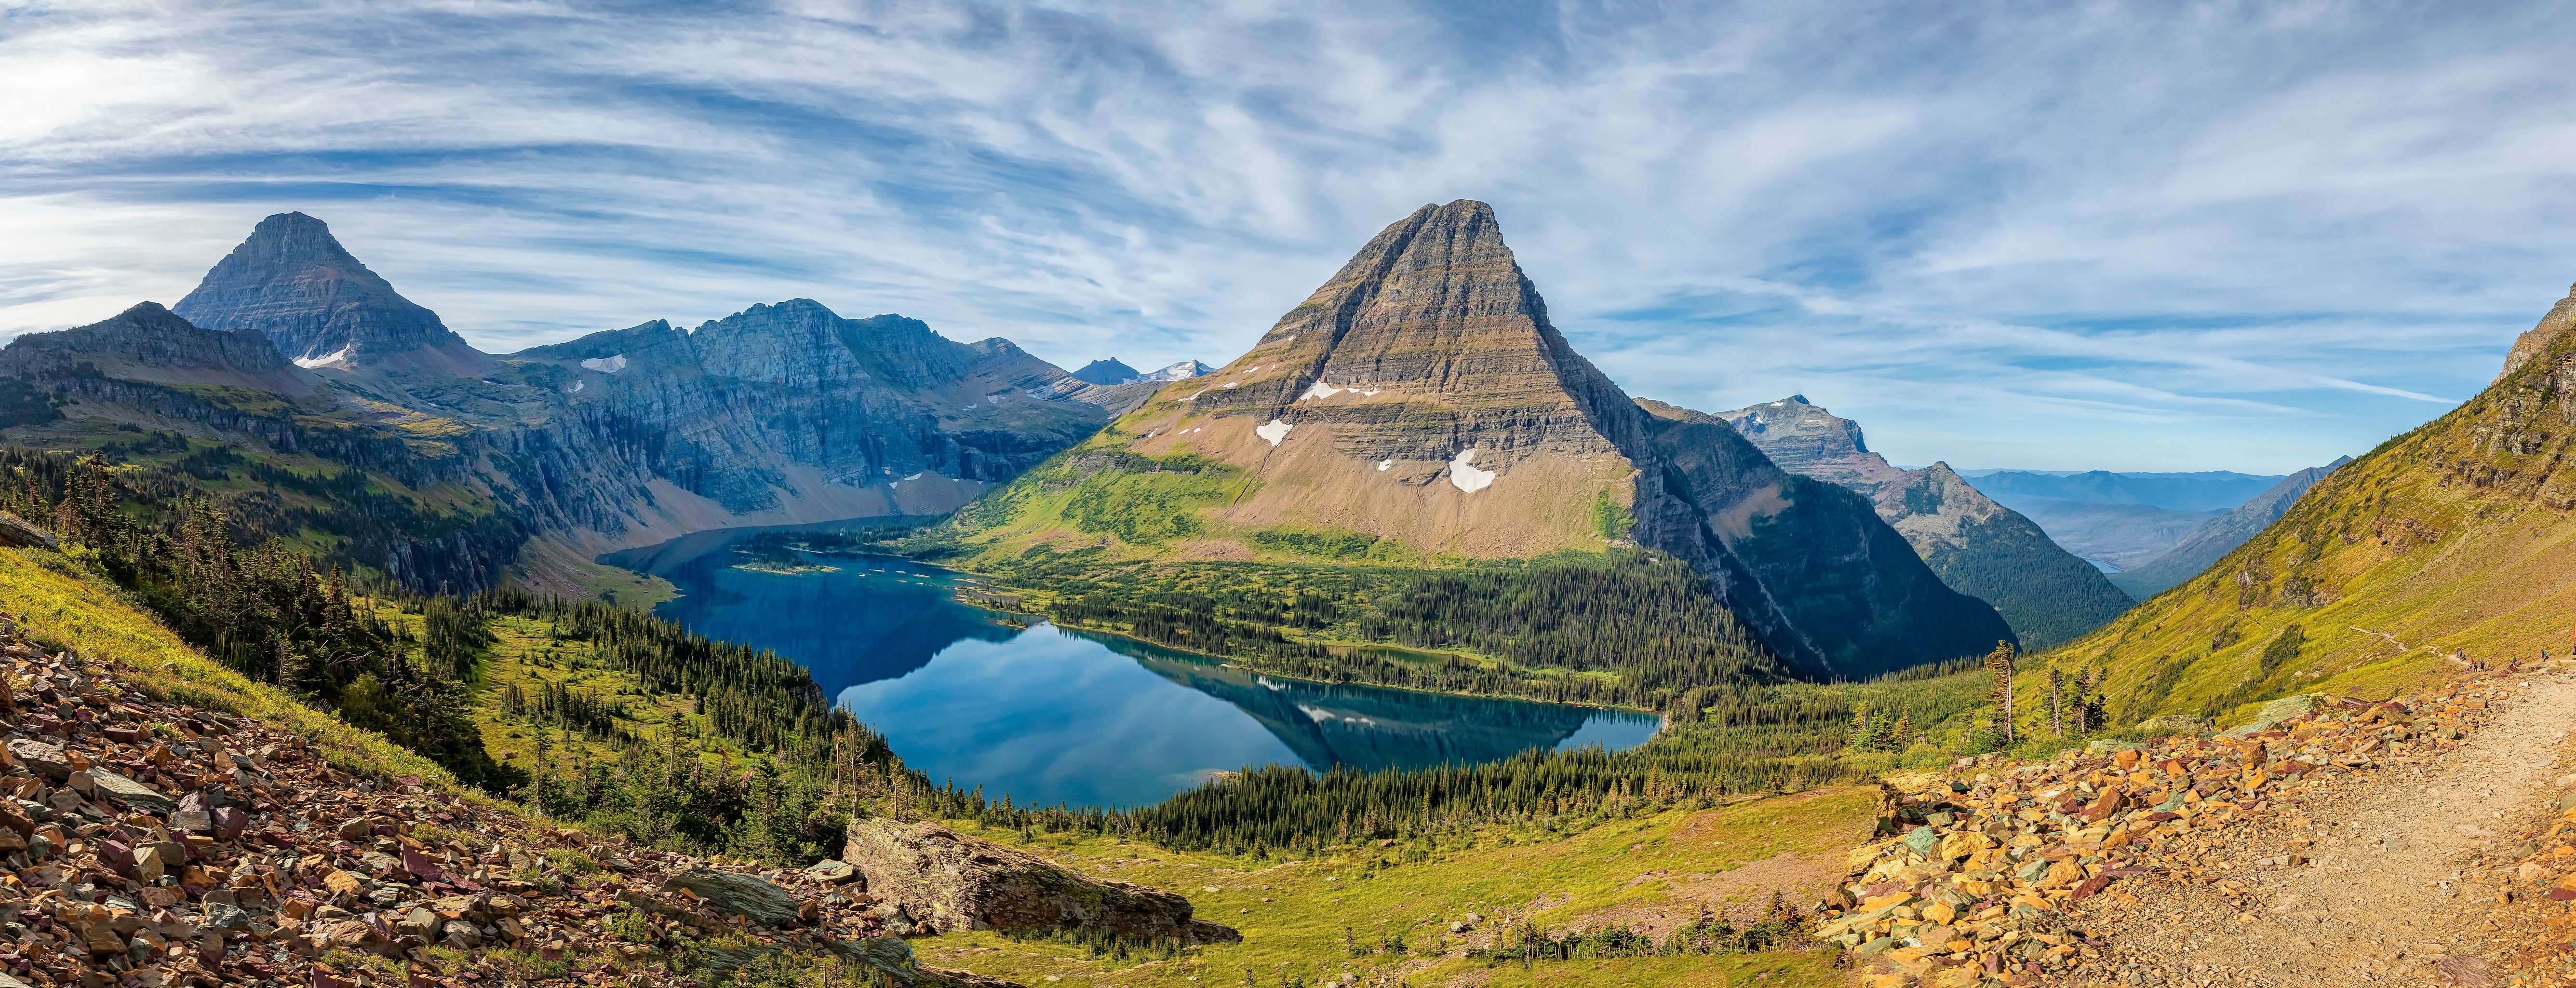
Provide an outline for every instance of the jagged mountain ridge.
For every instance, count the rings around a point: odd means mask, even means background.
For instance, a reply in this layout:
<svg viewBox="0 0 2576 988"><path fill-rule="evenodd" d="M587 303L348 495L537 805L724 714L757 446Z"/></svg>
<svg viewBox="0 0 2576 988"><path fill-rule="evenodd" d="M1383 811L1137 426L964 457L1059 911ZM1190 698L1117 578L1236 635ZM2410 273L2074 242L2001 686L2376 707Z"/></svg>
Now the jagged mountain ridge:
<svg viewBox="0 0 2576 988"><path fill-rule="evenodd" d="M899 315L845 320L809 299L755 307L685 332L660 320L503 357L481 354L354 259L318 219L298 213L272 215L212 270L183 306L231 331L202 328L149 302L93 327L20 336L0 359L62 408L52 416L13 413L7 439L54 447L94 445L120 425L171 430L269 456L305 455L388 475L417 503L476 517L472 538L425 532L418 546L425 555L473 557L430 566L403 554L354 561L421 585L471 586L498 579L505 565L540 587L571 593L597 553L713 527L945 512L1084 436L1156 387L1085 385L1002 339L959 344Z"/></svg>
<svg viewBox="0 0 2576 988"><path fill-rule="evenodd" d="M2451 667L2449 656L2497 662L2564 651L2576 602L2576 475L2567 458L2576 448L2576 334L2562 334L2517 358L2513 370L2458 408L2343 465L2312 485L2279 519L2205 570L2047 658L2067 667L2099 666L2112 673L2116 710L2130 716L2231 709L2280 694L2388 687L2429 678Z"/></svg>
<svg viewBox="0 0 2576 988"><path fill-rule="evenodd" d="M1016 483L958 526L977 553L1007 555L1034 545L1101 545L1127 559L1292 559L1306 537L1370 545L1371 559L1527 559L1633 542L1688 559L1732 610L1779 654L1819 675L1853 675L1986 650L2012 632L1986 605L1948 589L1857 494L1780 470L1728 426L1665 421L1646 414L1555 330L1538 293L1504 243L1489 206L1464 200L1421 209L1388 227L1237 359L1207 377L1171 384L1090 442ZM1178 525L1122 535L1086 516L1090 504L1146 494L1112 488L1158 483L1157 509L1180 512ZM1221 479L1196 493L1148 478L1176 473Z"/></svg>
<svg viewBox="0 0 2576 988"><path fill-rule="evenodd" d="M1900 470L1866 447L1861 426L1796 396L1711 416L1649 400L1639 404L1662 418L1714 420L1729 424L1784 469L1849 488L1869 499L1880 517L1894 527L1949 587L1994 606L2028 648L2041 649L2072 639L2125 611L2133 602L2091 565L2058 547L2037 524L1989 498L1942 463L1916 470Z"/></svg>
<svg viewBox="0 0 2576 988"><path fill-rule="evenodd" d="M2274 487L2194 530L2167 552L2142 565L2111 576L2111 582L2142 601L2196 575L2286 513L2299 497L2332 471L2352 461L2343 456L2327 466L2306 469L2289 475Z"/></svg>

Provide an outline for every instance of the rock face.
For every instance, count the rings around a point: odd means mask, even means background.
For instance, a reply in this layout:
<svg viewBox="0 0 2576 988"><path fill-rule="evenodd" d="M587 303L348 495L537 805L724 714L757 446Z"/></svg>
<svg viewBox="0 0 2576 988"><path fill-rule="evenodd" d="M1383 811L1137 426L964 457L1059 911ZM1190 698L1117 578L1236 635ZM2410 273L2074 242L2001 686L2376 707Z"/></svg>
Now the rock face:
<svg viewBox="0 0 2576 988"><path fill-rule="evenodd" d="M1193 918L1191 904L1180 895L1113 880L1088 878L1038 858L929 823L909 824L861 817L850 822L843 859L861 871L868 892L937 930L994 929L1029 932L1075 929L1145 940L1178 940L1193 944L1241 941L1241 936L1228 927Z"/></svg>
<svg viewBox="0 0 2576 988"><path fill-rule="evenodd" d="M198 325L215 329L260 331L292 358L309 361L361 352L379 356L425 348L469 349L433 312L406 299L344 249L321 220L293 211L263 218L250 237L213 268L173 310Z"/></svg>
<svg viewBox="0 0 2576 988"><path fill-rule="evenodd" d="M1070 396L1086 386L1001 338L961 344L939 336L921 321L893 315L848 320L810 299L752 307L685 332L661 320L512 354L506 361L564 408L557 434L564 446L610 449L640 471L741 514L773 508L784 491L803 492L824 484L884 491L892 509L872 513L939 513L973 496L983 483L1007 479L1097 429L1107 412Z"/></svg>
<svg viewBox="0 0 2576 988"><path fill-rule="evenodd" d="M2033 521L1985 496L1943 463L1912 471L1892 467L1880 454L1866 449L1861 426L1797 396L1718 414L1785 470L1844 486L1870 499L1878 515L1898 531L1948 587L1993 605L2028 649L2041 650L2080 635L2125 611L2133 602L2097 569L2058 546ZM1667 419L1699 414L1648 400L1640 405Z"/></svg>
<svg viewBox="0 0 2576 988"><path fill-rule="evenodd" d="M2141 601L2195 576L2259 533L2288 511L2300 496L2336 469L2352 461L2346 456L2324 467L2306 469L2289 475L2273 488L2218 517L2205 522L2168 551L2143 565L2113 575L2110 581Z"/></svg>
<svg viewBox="0 0 2576 988"><path fill-rule="evenodd" d="M2576 286L2572 286L2569 295L2558 301L2533 329L2520 335L2512 346L2496 380L2501 382L2535 356L2545 351L2572 328L2576 328Z"/></svg>
<svg viewBox="0 0 2576 988"><path fill-rule="evenodd" d="M1196 472L1203 459L1245 479L1193 506L1179 537L1120 545L1132 558L1241 559L1252 555L1264 529L1337 530L1422 554L1520 560L1562 550L1597 553L1613 542L1667 550L1699 567L1720 597L1779 655L1812 672L1856 674L1985 651L2012 632L1986 605L1947 589L1859 497L1780 470L1729 427L1665 421L1646 414L1557 332L1535 287L1517 265L1488 205L1465 200L1423 208L1382 230L1324 285L1288 313L1245 354L1212 374L1170 384L1114 424L1115 451ZM1014 547L1064 527L1053 511L1011 514L1044 493L1031 489L999 496L980 536ZM1113 461L1094 439L1082 469Z"/></svg>

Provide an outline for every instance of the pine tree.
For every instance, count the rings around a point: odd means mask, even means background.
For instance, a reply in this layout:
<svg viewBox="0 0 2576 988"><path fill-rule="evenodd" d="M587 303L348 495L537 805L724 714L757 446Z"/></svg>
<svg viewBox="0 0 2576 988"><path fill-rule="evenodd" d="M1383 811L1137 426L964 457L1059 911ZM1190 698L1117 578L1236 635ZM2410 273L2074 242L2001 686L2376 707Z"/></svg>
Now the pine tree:
<svg viewBox="0 0 2576 988"><path fill-rule="evenodd" d="M2053 667L2048 671L2049 693L2049 710L2052 735L2061 737L2065 735L2063 720L2061 714L2061 700L2063 677L2060 671Z"/></svg>
<svg viewBox="0 0 2576 988"><path fill-rule="evenodd" d="M1984 667L1994 675L1995 685L1990 695L2000 711L1998 731L2003 745L2009 746L2018 742L2015 721L2013 678L2016 670L2016 649L2011 643L2001 641L1985 660Z"/></svg>

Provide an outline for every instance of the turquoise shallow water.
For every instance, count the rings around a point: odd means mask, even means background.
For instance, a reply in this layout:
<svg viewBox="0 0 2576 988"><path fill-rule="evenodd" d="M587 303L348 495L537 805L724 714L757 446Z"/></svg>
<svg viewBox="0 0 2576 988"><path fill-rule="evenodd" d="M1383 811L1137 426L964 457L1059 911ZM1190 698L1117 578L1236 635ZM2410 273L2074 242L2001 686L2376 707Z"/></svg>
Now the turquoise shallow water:
<svg viewBox="0 0 2576 988"><path fill-rule="evenodd" d="M1660 725L1652 716L1543 703L1465 698L1361 686L1339 686L1257 675L1201 657L1126 639L1043 625L1018 630L952 596L964 578L946 570L891 557L805 554L803 559L838 571L785 574L739 569L738 540L772 528L708 532L603 557L601 561L663 576L683 592L655 612L711 637L768 648L809 668L824 690L886 736L907 763L931 775L1024 804L1138 805L1201 783L1217 772L1267 764L1372 768L1497 760L1526 749L1598 745L1615 750L1644 742Z"/></svg>

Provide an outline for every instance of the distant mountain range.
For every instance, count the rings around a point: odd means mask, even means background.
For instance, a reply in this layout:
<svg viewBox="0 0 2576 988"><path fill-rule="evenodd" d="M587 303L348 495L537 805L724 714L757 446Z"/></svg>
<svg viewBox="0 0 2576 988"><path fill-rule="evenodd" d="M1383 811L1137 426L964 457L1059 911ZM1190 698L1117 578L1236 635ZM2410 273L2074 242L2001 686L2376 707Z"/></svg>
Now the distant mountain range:
<svg viewBox="0 0 2576 988"><path fill-rule="evenodd" d="M2113 575L2110 581L2141 601L2194 577L2283 516L2302 495L2332 471L2352 461L2345 456L2324 467L2306 469L2287 476L2270 489L2199 526L2164 553L2140 565Z"/></svg>
<svg viewBox="0 0 2576 988"><path fill-rule="evenodd" d="M1076 379L1095 384L1112 386L1145 382L1166 382L1187 379L1205 375L1216 369L1196 360L1183 360L1150 374L1140 373L1117 359L1101 359L1090 363L1071 373Z"/></svg>
<svg viewBox="0 0 2576 988"><path fill-rule="evenodd" d="M2162 579L2199 565L2195 573L2054 656L2059 667L2100 667L2109 674L2115 714L2127 719L2177 711L2223 717L2252 703L2294 693L2365 693L2462 670L2468 661L2536 660L2542 650L2565 656L2576 599L2576 460L2576 293L2515 342L2497 381L2450 412L2341 465L2304 472L2243 506L2249 514L2205 532L2237 531L2288 502L2275 520L2203 567L2207 547L2177 547L2171 560L2140 566L2140 575Z"/></svg>
<svg viewBox="0 0 2576 988"><path fill-rule="evenodd" d="M2038 524L1991 499L1941 463L1917 470L1899 470L1866 447L1861 426L1809 403L1802 394L1717 415L1713 417L1731 424L1780 466L1809 477L1842 485L1870 499L1881 518L1897 529L1949 587L1994 605L2030 650L2042 649L2079 636L2126 610L2134 602L2093 567L2050 540ZM1669 418L1707 415L1646 400L1647 410Z"/></svg>
<svg viewBox="0 0 2576 988"><path fill-rule="evenodd" d="M1159 386L1084 383L999 338L960 344L898 314L848 320L807 299L756 306L687 331L660 320L503 356L481 353L358 261L317 218L291 212L267 217L172 310L144 302L109 320L72 330L22 335L0 351L0 374L17 375L27 396L0 406L0 437L37 448L96 449L142 430L224 445L254 462L217 475L368 477L344 490L324 485L286 500L328 498L335 507L243 501L237 515L421 589L481 587L512 571L541 588L579 594L597 553L713 527L947 512L1086 436Z"/></svg>

